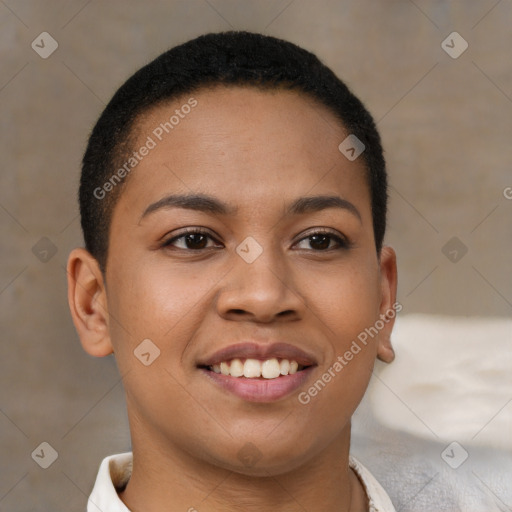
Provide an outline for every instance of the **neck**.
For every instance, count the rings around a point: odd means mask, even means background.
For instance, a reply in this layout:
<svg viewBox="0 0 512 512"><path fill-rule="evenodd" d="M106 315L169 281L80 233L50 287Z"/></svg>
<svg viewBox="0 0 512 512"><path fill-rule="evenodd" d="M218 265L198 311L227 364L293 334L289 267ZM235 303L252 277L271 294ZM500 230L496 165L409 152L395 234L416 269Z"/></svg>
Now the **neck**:
<svg viewBox="0 0 512 512"><path fill-rule="evenodd" d="M157 437L148 433L142 436L133 435L133 471L125 490L119 494L121 499L132 512L155 512L164 510L168 512L233 512L241 509L251 512L357 512L368 510L367 497L358 478L348 465L350 438L350 423L344 432L325 447L322 452L287 471L260 466L257 475L248 470L233 471L191 456L179 447L158 443Z"/></svg>

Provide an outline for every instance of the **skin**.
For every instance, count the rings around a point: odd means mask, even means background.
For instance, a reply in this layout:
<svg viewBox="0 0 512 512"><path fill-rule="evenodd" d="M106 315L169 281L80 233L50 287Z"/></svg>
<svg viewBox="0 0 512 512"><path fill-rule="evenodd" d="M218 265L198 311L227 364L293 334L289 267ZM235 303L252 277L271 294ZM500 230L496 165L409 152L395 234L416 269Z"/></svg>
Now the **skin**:
<svg viewBox="0 0 512 512"><path fill-rule="evenodd" d="M125 385L134 459L132 478L120 496L131 511L186 511L194 507L202 512L243 510L270 512L362 511L369 508L365 492L355 473L348 466L350 419L368 385L376 356L389 363L395 358L390 341L392 319L307 406L298 402L297 393L308 389L345 352L364 329L371 326L396 303L396 256L386 245L377 257L373 232L370 197L362 157L351 162L338 151L338 144L349 134L327 108L296 92L217 87L193 93L199 104L133 169L114 211L105 277L94 258L82 247L71 251L68 264L70 309L84 349L95 357L114 353ZM297 392L270 404L245 401L211 383L196 367L199 360L226 346L249 339L266 344L280 339L314 354L318 363L310 378ZM160 208L143 217L148 206L170 194L204 193L238 209L236 213L218 214L176 207ZM285 214L286 207L298 197L334 194L352 203L361 218L347 209L333 207L296 215ZM189 97L153 109L137 123L140 144ZM204 227L213 237L201 251L181 239L164 248L161 243L181 234L184 227ZM262 254L250 265L237 254L236 247L250 235L264 248ZM160 356L146 367L134 356L134 349L147 337L160 349ZM320 227L349 240L350 246L338 248L334 238L323 239L328 249L309 238ZM261 457L254 465L244 465L237 455L247 443L253 443Z"/></svg>

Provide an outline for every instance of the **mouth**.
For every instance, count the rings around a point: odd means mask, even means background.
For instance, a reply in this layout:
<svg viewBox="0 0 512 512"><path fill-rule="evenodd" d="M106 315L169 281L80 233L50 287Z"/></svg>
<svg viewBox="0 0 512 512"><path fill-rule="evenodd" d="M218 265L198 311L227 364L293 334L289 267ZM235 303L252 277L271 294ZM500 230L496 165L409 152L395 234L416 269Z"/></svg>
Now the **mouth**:
<svg viewBox="0 0 512 512"><path fill-rule="evenodd" d="M262 360L251 358L234 358L234 359L210 365L198 366L214 373L236 378L257 379L262 379L266 380L279 378L283 376L292 375L302 371L313 365L305 365L299 364L295 359L275 358L271 358Z"/></svg>
<svg viewBox="0 0 512 512"><path fill-rule="evenodd" d="M271 402L285 398L305 383L317 365L316 359L311 355L291 345L283 343L263 346L253 343L244 343L230 346L219 351L206 360L199 363L197 367L209 381L230 394L234 394L246 401L257 402Z"/></svg>

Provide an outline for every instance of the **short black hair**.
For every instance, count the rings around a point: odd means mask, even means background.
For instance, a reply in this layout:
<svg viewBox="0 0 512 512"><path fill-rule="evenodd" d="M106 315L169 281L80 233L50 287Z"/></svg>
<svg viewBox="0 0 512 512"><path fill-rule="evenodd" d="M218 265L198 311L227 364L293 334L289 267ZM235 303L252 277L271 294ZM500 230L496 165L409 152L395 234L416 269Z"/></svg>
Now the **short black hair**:
<svg viewBox="0 0 512 512"><path fill-rule="evenodd" d="M366 165L368 183L370 194L375 245L379 256L385 232L388 196L386 167L380 137L372 117L362 103L337 76L312 53L292 43L270 36L242 31L231 31L206 34L170 49L137 71L119 88L102 113L92 131L83 159L79 195L81 222L86 248L97 260L102 271L106 270L110 226L114 208L126 179L102 189L133 149L135 123L139 116L152 108L203 88L219 85L248 86L264 89L286 89L298 91L318 101L334 113L349 133L354 135L366 146L362 156Z"/></svg>

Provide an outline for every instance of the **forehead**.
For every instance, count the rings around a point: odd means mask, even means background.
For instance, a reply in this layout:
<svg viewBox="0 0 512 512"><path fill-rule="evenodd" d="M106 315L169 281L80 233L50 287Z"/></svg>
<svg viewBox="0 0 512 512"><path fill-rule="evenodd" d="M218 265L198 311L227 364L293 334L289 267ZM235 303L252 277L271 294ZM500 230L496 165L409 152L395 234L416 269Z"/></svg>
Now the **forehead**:
<svg viewBox="0 0 512 512"><path fill-rule="evenodd" d="M135 141L134 150L145 154L131 171L127 185L120 200L140 205L156 199L166 191L178 191L182 193L201 192L221 196L228 202L248 205L252 202L268 204L272 197L282 203L284 194L294 197L308 192L317 193L336 192L361 196L369 202L363 158L350 162L339 152L338 145L349 134L340 121L328 108L302 93L285 90L261 90L250 87L219 87L204 89L153 108L138 120L134 129Z"/></svg>

